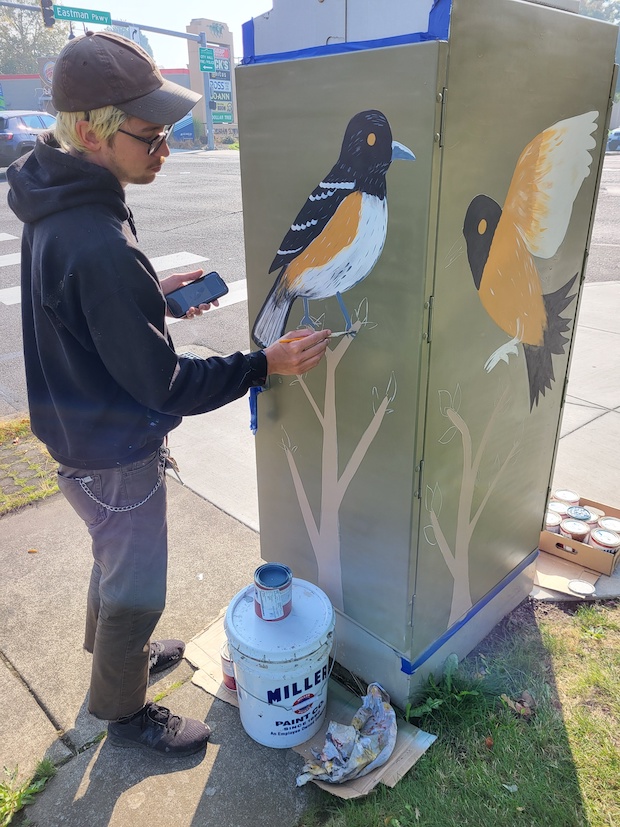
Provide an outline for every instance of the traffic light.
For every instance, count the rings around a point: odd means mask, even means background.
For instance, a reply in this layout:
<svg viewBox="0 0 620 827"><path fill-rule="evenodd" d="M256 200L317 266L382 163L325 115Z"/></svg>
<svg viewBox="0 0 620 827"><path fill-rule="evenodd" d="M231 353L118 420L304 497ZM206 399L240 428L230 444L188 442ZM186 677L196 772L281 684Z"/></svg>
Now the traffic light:
<svg viewBox="0 0 620 827"><path fill-rule="evenodd" d="M40 0L40 3L42 10L44 26L48 28L52 28L55 21L53 7L53 0Z"/></svg>

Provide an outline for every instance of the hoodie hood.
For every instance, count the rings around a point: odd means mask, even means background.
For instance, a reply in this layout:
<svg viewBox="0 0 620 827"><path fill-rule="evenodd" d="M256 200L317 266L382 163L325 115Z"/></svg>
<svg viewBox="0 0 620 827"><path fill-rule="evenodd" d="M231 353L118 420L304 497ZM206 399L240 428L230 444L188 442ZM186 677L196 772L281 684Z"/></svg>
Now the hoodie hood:
<svg viewBox="0 0 620 827"><path fill-rule="evenodd" d="M7 170L7 180L9 184L8 204L18 218L25 224L36 222L50 215L94 203L111 207L121 220L129 220L130 213L125 203L125 193L118 179L105 168L79 157L71 155L60 148L50 131L39 137L34 150L13 163Z"/></svg>

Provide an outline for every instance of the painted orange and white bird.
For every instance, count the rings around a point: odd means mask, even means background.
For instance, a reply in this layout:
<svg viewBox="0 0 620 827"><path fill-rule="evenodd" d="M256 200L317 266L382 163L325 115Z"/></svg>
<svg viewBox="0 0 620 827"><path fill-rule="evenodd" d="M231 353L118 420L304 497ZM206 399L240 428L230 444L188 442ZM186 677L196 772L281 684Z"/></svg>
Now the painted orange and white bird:
<svg viewBox="0 0 620 827"><path fill-rule="evenodd" d="M268 272L280 271L254 323L251 337L261 347L266 347L283 335L294 300L301 297L304 302L304 315L301 324L315 325L309 314L308 302L335 296L339 302L347 330L351 328L351 319L341 295L367 277L380 257L387 234L387 200L386 175L393 159L415 160L414 152L393 139L390 125L384 114L375 109L357 113L347 125L339 158L331 170L312 191L284 238Z"/></svg>
<svg viewBox="0 0 620 827"><path fill-rule="evenodd" d="M562 354L568 338L563 335L569 330L570 320L560 315L576 297L570 294L578 274L569 279L556 291L544 294L535 258L549 259L554 256L565 238L576 197L590 170L598 112L593 111L560 121L540 133L525 147L518 160L503 207L486 194L477 195L470 203L466 213L463 229L471 273L483 307L496 324L512 338L489 357L484 367L489 372L501 361L508 363L510 354L518 355L518 345L522 345L525 357L532 409L555 379L552 356Z"/></svg>

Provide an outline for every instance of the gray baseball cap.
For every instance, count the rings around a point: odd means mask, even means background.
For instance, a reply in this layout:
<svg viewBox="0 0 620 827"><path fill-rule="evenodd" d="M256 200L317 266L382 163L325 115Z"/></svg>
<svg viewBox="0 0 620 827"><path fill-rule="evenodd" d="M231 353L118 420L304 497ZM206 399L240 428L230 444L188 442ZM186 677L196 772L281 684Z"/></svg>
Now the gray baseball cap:
<svg viewBox="0 0 620 827"><path fill-rule="evenodd" d="M185 116L203 96L165 79L147 52L131 40L110 32L88 32L83 36L73 39L64 46L54 66L52 82L52 102L56 110L64 112L88 111L112 105L128 114L155 124L173 124Z"/></svg>

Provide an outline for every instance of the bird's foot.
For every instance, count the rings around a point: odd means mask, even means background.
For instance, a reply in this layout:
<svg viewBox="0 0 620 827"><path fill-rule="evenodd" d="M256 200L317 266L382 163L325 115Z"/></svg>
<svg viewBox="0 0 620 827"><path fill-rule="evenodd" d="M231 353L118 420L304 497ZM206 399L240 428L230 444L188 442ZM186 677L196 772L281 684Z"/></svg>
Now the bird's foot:
<svg viewBox="0 0 620 827"><path fill-rule="evenodd" d="M513 354L518 356L518 345L521 341L516 337L511 340L500 347L488 358L484 366L485 371L488 373L501 361L509 363L509 356Z"/></svg>
<svg viewBox="0 0 620 827"><path fill-rule="evenodd" d="M308 300L304 298L303 302L304 310L304 314L298 326L300 328L308 327L314 330L318 330L322 328L324 319L324 314L315 319L310 314Z"/></svg>

